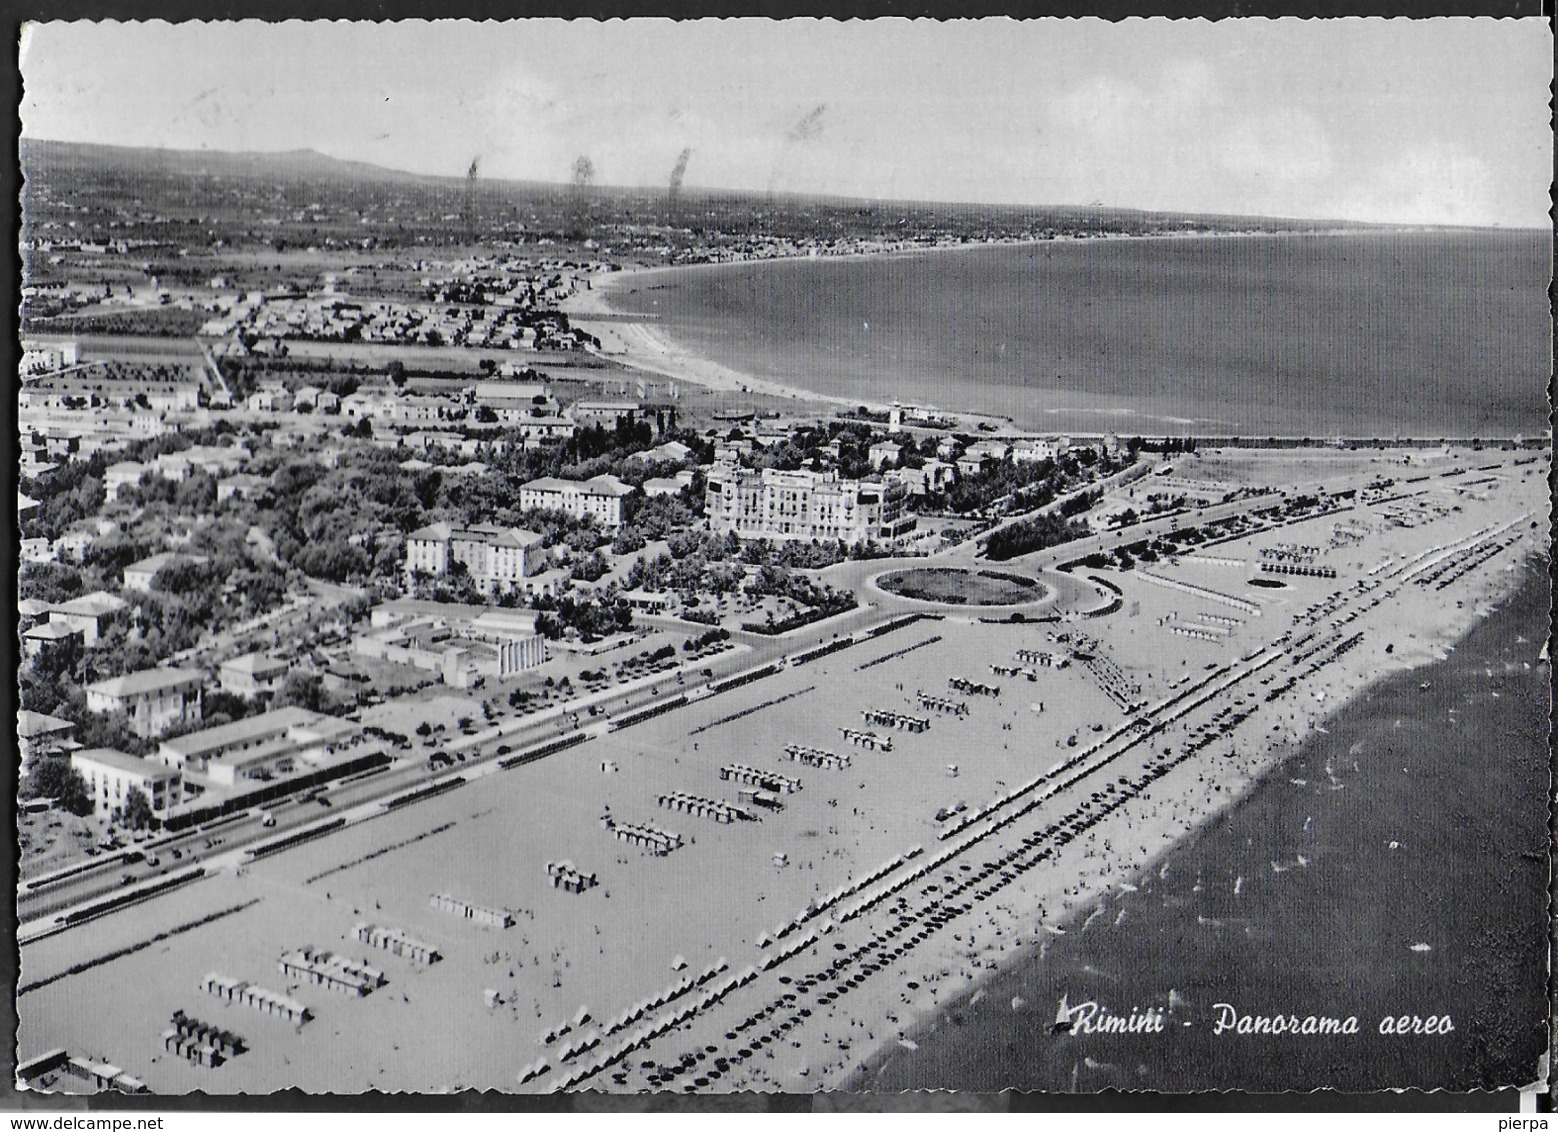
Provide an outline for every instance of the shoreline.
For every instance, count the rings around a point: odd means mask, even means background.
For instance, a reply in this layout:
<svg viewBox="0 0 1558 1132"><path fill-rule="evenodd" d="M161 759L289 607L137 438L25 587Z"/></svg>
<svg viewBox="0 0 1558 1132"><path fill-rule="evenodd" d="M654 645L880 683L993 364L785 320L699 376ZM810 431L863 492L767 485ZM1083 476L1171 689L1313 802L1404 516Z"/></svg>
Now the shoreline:
<svg viewBox="0 0 1558 1132"><path fill-rule="evenodd" d="M1132 875L1115 880L1125 896L1137 892L1134 882L1155 873L1166 875L1176 862L1190 856L1213 835L1215 822L1228 822L1290 766L1311 751L1316 738L1330 735L1330 727L1380 690L1444 666L1451 661L1448 652L1460 646L1512 603L1520 600L1522 589L1538 586L1550 587L1543 562L1533 553L1521 557L1512 583L1487 599L1487 608L1461 630L1434 641L1443 646L1438 654L1380 672L1312 720L1310 730L1295 740L1285 740L1266 766L1240 784L1244 787L1236 794L1226 794L1223 806L1208 811L1180 837L1149 858ZM851 1092L874 1092L872 1079L899 1054L906 1037L913 1052L929 1033L944 1032L944 1023L963 1024L958 1015L972 1010L1008 976L1014 975L1026 988L1046 981L1040 967L1046 949L1041 948L1038 961L1020 955L1010 968L991 965L986 974L928 1012L918 1015L897 1041L882 1041L861 1057L838 1087ZM1064 933L1083 930L1097 913L1088 914L1094 900L1074 908L1052 926ZM1089 966L1077 966L1080 956L1072 955L1060 960L1060 976L1082 972L1100 975ZM1039 1020L1047 1025L1047 1000L1035 1003ZM1113 1086L1104 1083L1084 1092L1099 1092ZM1020 999L1013 999L1011 1012L1018 1012ZM1097 896L1113 895L1101 889ZM1175 1000L1170 990L1170 1011Z"/></svg>
<svg viewBox="0 0 1558 1132"><path fill-rule="evenodd" d="M697 385L715 394L765 396L794 403L796 411L866 407L881 413L890 407L878 392L889 379L844 382L861 385L860 391L843 395L805 388L792 375L799 362L774 372L774 361L720 363L676 338L657 312L624 312L613 307L612 296L623 289L651 285L654 276L697 269L914 259L925 261L933 254L1046 248L1100 242L1196 242L1209 246L1215 241L1265 239L1273 242L1312 239L1376 240L1441 234L1439 229L1414 227L1406 229L1324 229L1274 232L1176 233L999 241L819 255L782 255L689 264L630 265L613 272L589 274L590 290L576 292L559 308L602 341L594 356L634 369ZM963 428L1017 435L1192 435L1240 440L1337 438L1346 426L1340 419L1317 432L1296 422L1220 419L1218 414L1184 415L1158 403L1162 398L1120 389L1112 392L1068 393L1054 407L1020 408L1016 402L988 401L977 411L942 408L937 391L929 387L902 403L926 407L958 420ZM1431 422L1404 431L1377 428L1344 438L1353 442L1434 441L1539 435L1540 429L1499 428L1492 420L1485 429ZM737 367L758 363L770 376L760 376ZM1011 390L1013 396L1032 394L1031 383Z"/></svg>
<svg viewBox="0 0 1558 1132"><path fill-rule="evenodd" d="M809 1020L830 1026L805 1054L806 1072L800 1081L776 1081L756 1065L722 1083L733 1089L873 1091L867 1076L900 1046L913 1052L916 1037L988 994L991 984L1014 963L1028 962L1036 947L1041 960L1049 949L1043 933L1063 936L1094 915L1099 900L1165 866L1173 853L1195 844L1213 823L1249 801L1256 788L1302 751L1307 741L1381 683L1440 661L1510 598L1525 579L1499 573L1483 577L1476 600L1446 620L1417 622L1430 630L1414 634L1389 655L1370 656L1372 649L1359 649L1324 681L1328 690L1349 676L1346 694L1317 701L1309 695L1257 711L1247 744L1279 714L1287 719L1278 738L1258 753L1188 760L1054 856L1009 895L980 901L929 948L888 967L895 972L884 984L861 985L852 1009ZM992 833L989 845L971 859L999 853L1000 833ZM865 1038L857 1057L838 1058L840 1040L846 1050ZM920 983L912 998L900 990L911 980ZM1519 575L1531 569L1529 555L1521 555ZM1115 867L1126 856L1142 859L1141 863ZM1098 856L1097 845L1107 846L1108 859Z"/></svg>
<svg viewBox="0 0 1558 1132"><path fill-rule="evenodd" d="M592 287L560 303L559 310L568 315L571 323L602 339L602 346L595 356L632 368L701 387L713 393L767 396L795 402L796 411L814 411L826 407L854 409L864 405L875 411L888 411L888 403L822 394L738 371L697 355L672 339L666 331L653 327L654 319L611 309L608 294L628 278L643 278L692 266L718 267L723 264L627 267L608 275L592 278ZM592 321L591 316L605 316L605 321Z"/></svg>
<svg viewBox="0 0 1558 1132"><path fill-rule="evenodd" d="M674 340L666 330L652 328L658 317L615 310L610 303L611 292L621 289L629 279L644 279L672 272L699 269L740 268L773 263L843 263L995 249L1132 241L1177 241L1269 237L1313 237L1361 234L1347 228L1314 231L1118 234L1089 237L1062 236L1046 239L1021 239L812 255L788 255L686 264L622 266L618 271L590 277L592 287L563 301L558 308L577 324L604 340L598 355L623 365L699 385L716 392L757 394L853 409L863 405L879 413L891 408L887 402L825 394L736 370L702 357ZM960 420L1015 425L1009 417L937 409ZM609 338L618 349L606 350L605 341ZM591 315L608 321L591 324Z"/></svg>

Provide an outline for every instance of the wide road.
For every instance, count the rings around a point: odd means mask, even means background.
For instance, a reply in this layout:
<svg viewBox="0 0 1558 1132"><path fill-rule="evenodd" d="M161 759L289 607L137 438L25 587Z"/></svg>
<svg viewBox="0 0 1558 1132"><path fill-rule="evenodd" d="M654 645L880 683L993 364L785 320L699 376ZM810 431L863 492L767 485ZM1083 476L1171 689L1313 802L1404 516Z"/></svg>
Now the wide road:
<svg viewBox="0 0 1558 1132"><path fill-rule="evenodd" d="M742 647L699 660L686 661L673 670L574 697L565 703L532 715L513 718L465 736L454 735L433 748L413 748L385 770L352 778L201 825L197 828L114 851L52 882L48 878L70 868L24 879L17 889L18 922L31 924L117 892L239 851L253 844L330 819L346 810L387 799L430 781L569 734L606 729L614 717L681 693L697 694L705 686L744 670L767 664L884 620L881 610L860 609L780 638L741 632L732 635ZM274 819L271 826L262 825L262 810ZM429 758L440 751L446 756L432 766Z"/></svg>

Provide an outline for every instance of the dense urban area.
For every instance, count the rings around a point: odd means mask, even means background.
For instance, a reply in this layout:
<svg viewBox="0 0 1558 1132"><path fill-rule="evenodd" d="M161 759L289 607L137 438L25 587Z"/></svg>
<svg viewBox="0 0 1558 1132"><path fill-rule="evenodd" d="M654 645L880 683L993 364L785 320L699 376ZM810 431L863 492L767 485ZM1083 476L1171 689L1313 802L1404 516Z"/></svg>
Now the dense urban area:
<svg viewBox="0 0 1558 1132"><path fill-rule="evenodd" d="M437 682L504 690L472 709L485 717L548 702L609 679L651 625L684 624L689 644L707 629L775 634L854 608L855 597L816 580L816 571L847 559L930 553L1000 526L986 549L998 560L1077 536L1102 492L1086 488L1131 466L1142 441L986 436L992 426L911 407L784 418L740 404L686 412L678 389L612 364L558 306L637 255L682 261L874 248L884 217L841 204L683 198L669 207L702 215L632 222L663 203L615 191L515 189L392 176L366 181L308 154L262 167L240 158L27 143L21 474L22 711L45 745L112 752L156 767L96 811L134 829L306 765L287 749L219 783L157 752L179 736L294 707L337 716ZM1144 228L1147 218L906 211L917 244ZM28 779L29 792L60 795L79 816L95 808L84 779L55 768ZM1183 501L1166 490L1090 518L1120 526ZM26 831L29 858L97 848L79 826L76 843ZM612 657L556 682L542 665L552 655ZM473 607L516 611L480 628ZM502 646L534 637L548 644L519 654Z"/></svg>

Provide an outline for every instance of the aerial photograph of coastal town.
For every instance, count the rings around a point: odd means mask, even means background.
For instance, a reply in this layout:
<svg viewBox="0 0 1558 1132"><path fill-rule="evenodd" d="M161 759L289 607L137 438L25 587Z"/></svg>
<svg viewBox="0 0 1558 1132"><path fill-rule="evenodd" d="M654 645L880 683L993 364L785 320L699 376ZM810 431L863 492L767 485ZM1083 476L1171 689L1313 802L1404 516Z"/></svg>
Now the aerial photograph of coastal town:
<svg viewBox="0 0 1558 1132"><path fill-rule="evenodd" d="M190 1096L429 1094L835 1094L1548 1090L1550 593L1552 32L1546 20L635 21L27 24L20 44L15 1095L135 1103Z"/></svg>

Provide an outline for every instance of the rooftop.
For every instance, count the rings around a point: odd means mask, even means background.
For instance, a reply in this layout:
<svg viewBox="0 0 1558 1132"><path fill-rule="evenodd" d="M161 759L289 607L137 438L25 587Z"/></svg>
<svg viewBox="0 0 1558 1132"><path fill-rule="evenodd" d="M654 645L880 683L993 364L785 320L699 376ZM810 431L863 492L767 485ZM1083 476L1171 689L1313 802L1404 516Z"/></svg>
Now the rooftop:
<svg viewBox="0 0 1558 1132"><path fill-rule="evenodd" d="M22 738L34 738L45 735L54 734L73 729L76 725L72 721L24 709L17 712L18 735Z"/></svg>
<svg viewBox="0 0 1558 1132"><path fill-rule="evenodd" d="M519 528L507 528L488 523L473 525L469 527L456 527L448 523L438 522L408 534L407 539L442 542L457 538L520 547L536 545L542 541L542 535Z"/></svg>
<svg viewBox="0 0 1558 1132"><path fill-rule="evenodd" d="M162 749L186 757L196 757L246 742L280 735L292 728L310 725L322 717L318 714L298 707L286 707L163 741Z"/></svg>
<svg viewBox="0 0 1558 1132"><path fill-rule="evenodd" d="M549 396L545 384L489 380L478 383L475 387L475 396L478 402L507 401L523 400L528 403L535 398Z"/></svg>
<svg viewBox="0 0 1558 1132"><path fill-rule="evenodd" d="M504 633L520 632L532 635L536 630L539 614L533 610L520 610L499 609L485 612L472 620L471 625L474 630Z"/></svg>
<svg viewBox="0 0 1558 1132"><path fill-rule="evenodd" d="M260 652L256 652L237 656L221 663L219 667L223 670L228 670L238 673L247 673L255 675L273 673L286 670L289 666L286 662Z"/></svg>
<svg viewBox="0 0 1558 1132"><path fill-rule="evenodd" d="M626 496L633 492L633 487L608 474L602 474L585 481L585 486L591 494L598 494L618 496Z"/></svg>
<svg viewBox="0 0 1558 1132"><path fill-rule="evenodd" d="M452 529L452 537L478 540L486 542L522 547L539 544L544 538L541 534L518 528L506 528L491 524L479 524L469 527Z"/></svg>
<svg viewBox="0 0 1558 1132"><path fill-rule="evenodd" d="M52 612L92 616L102 616L106 614L119 612L127 608L127 602L115 595L102 591L98 591L52 607Z"/></svg>
<svg viewBox="0 0 1558 1132"><path fill-rule="evenodd" d="M50 622L29 628L24 634L25 639L45 641L52 640L61 640L67 637L79 634L81 630L62 623Z"/></svg>
<svg viewBox="0 0 1558 1132"><path fill-rule="evenodd" d="M86 690L114 697L139 694L205 682L205 673L199 670L171 668L152 668L86 685Z"/></svg>
<svg viewBox="0 0 1558 1132"><path fill-rule="evenodd" d="M179 772L152 760L144 759L110 748L96 748L72 753L71 758L74 766L86 762L117 770L140 774L150 778L165 778L176 777Z"/></svg>
<svg viewBox="0 0 1558 1132"><path fill-rule="evenodd" d="M182 563L187 563L203 565L210 560L203 556L189 555L178 552L161 552L125 567L125 572L155 573L166 567Z"/></svg>

